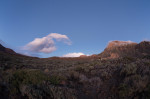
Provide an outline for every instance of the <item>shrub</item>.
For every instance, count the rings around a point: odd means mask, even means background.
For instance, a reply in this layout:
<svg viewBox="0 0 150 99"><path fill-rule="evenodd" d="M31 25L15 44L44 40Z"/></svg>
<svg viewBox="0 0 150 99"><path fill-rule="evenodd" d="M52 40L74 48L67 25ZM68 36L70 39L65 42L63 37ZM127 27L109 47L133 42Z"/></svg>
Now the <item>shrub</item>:
<svg viewBox="0 0 150 99"><path fill-rule="evenodd" d="M128 95L129 90L126 84L120 84L118 88L119 90L119 97L122 98L129 96Z"/></svg>
<svg viewBox="0 0 150 99"><path fill-rule="evenodd" d="M75 71L79 72L83 72L85 70L80 66L79 66L75 68Z"/></svg>
<svg viewBox="0 0 150 99"><path fill-rule="evenodd" d="M52 75L54 76L50 76L49 80L51 83L52 84L56 85L60 83L61 78L58 76Z"/></svg>
<svg viewBox="0 0 150 99"><path fill-rule="evenodd" d="M126 56L127 57L123 57L123 60L127 62L132 62L136 59L134 57L130 57Z"/></svg>
<svg viewBox="0 0 150 99"><path fill-rule="evenodd" d="M150 55L146 55L142 58L150 59Z"/></svg>
<svg viewBox="0 0 150 99"><path fill-rule="evenodd" d="M90 73L92 75L96 75L97 73L97 71L95 70L91 70Z"/></svg>
<svg viewBox="0 0 150 99"><path fill-rule="evenodd" d="M122 68L120 74L123 75L127 76L130 75L135 74L137 70L137 65L132 63L130 64L128 64L123 67Z"/></svg>
<svg viewBox="0 0 150 99"><path fill-rule="evenodd" d="M41 71L37 70L18 70L16 71L12 74L12 75L9 80L10 86L11 84L10 91L12 94L15 94L20 92L19 89L21 85L39 85L43 83L44 81L48 81L52 83L53 84L59 84L59 77L53 76L49 77Z"/></svg>
<svg viewBox="0 0 150 99"><path fill-rule="evenodd" d="M18 70L14 72L10 80L11 80L11 81L13 85L17 85L21 83L24 84L40 84L45 80L49 80L48 76L47 76L42 72L38 70L31 70L29 71L25 70Z"/></svg>
<svg viewBox="0 0 150 99"><path fill-rule="evenodd" d="M145 93L146 99L150 99L150 85L148 85L147 90Z"/></svg>
<svg viewBox="0 0 150 99"><path fill-rule="evenodd" d="M111 76L107 71L101 71L101 75L100 73L102 79L105 80L109 79Z"/></svg>
<svg viewBox="0 0 150 99"><path fill-rule="evenodd" d="M150 66L150 62L144 62L145 67L146 66Z"/></svg>

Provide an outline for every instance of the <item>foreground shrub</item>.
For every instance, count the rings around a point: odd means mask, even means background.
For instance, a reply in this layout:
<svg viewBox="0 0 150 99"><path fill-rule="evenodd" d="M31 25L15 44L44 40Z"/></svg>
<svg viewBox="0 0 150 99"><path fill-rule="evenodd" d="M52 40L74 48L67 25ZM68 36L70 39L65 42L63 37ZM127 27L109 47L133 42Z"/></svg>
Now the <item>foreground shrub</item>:
<svg viewBox="0 0 150 99"><path fill-rule="evenodd" d="M79 66L75 68L75 71L79 72L83 72L84 71L83 67Z"/></svg>
<svg viewBox="0 0 150 99"><path fill-rule="evenodd" d="M59 84L59 77L53 76L49 77L41 71L37 70L19 70L15 71L12 75L9 80L10 87L10 91L12 94L16 94L20 92L20 86L25 85L39 85L43 83L44 81L48 81L52 84Z"/></svg>
<svg viewBox="0 0 150 99"><path fill-rule="evenodd" d="M52 75L54 76L50 76L49 80L51 83L52 84L56 85L60 83L61 78L58 76Z"/></svg>

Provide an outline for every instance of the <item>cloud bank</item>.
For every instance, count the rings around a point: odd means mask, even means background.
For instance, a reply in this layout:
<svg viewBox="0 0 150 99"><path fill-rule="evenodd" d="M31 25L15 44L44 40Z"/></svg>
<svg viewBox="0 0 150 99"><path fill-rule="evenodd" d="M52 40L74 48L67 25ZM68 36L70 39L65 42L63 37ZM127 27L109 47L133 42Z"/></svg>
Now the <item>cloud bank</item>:
<svg viewBox="0 0 150 99"><path fill-rule="evenodd" d="M80 52L78 53L69 53L62 56L65 57L80 57L82 55L86 55L84 53Z"/></svg>
<svg viewBox="0 0 150 99"><path fill-rule="evenodd" d="M23 50L27 50L33 52L39 52L46 53L50 53L56 50L56 48L55 44L54 39L57 41L61 41L69 45L71 45L71 42L69 38L65 35L64 35L57 33L50 33L50 34L44 37L40 38L36 38L32 41L28 43L28 44L23 47Z"/></svg>

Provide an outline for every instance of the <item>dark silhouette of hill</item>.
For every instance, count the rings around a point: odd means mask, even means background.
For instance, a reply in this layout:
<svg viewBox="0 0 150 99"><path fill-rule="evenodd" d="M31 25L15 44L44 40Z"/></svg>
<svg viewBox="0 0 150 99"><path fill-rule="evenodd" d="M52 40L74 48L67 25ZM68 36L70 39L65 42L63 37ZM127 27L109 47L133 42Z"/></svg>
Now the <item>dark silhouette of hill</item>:
<svg viewBox="0 0 150 99"><path fill-rule="evenodd" d="M6 48L2 45L0 43L0 51L3 52L11 54L16 54L16 52L11 49L7 48Z"/></svg>

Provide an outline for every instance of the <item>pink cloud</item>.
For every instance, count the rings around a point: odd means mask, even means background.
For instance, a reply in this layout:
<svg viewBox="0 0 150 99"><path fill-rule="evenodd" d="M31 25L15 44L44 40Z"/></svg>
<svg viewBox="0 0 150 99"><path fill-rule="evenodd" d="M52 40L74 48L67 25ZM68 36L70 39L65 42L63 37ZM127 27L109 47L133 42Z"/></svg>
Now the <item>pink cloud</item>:
<svg viewBox="0 0 150 99"><path fill-rule="evenodd" d="M69 38L65 35L60 34L56 33L51 33L45 37L40 38L36 38L32 41L27 44L23 47L23 50L26 50L34 52L35 52L50 53L56 50L56 48L55 44L54 39L56 39L56 41L61 41L69 45L71 45L71 42Z"/></svg>
<svg viewBox="0 0 150 99"><path fill-rule="evenodd" d="M65 57L80 57L81 55L85 55L85 54L81 52L75 53L77 52L73 53L69 53L62 56Z"/></svg>

